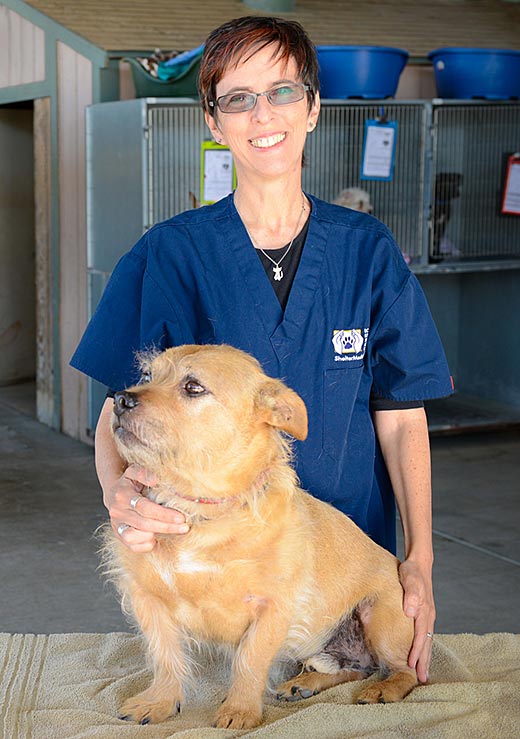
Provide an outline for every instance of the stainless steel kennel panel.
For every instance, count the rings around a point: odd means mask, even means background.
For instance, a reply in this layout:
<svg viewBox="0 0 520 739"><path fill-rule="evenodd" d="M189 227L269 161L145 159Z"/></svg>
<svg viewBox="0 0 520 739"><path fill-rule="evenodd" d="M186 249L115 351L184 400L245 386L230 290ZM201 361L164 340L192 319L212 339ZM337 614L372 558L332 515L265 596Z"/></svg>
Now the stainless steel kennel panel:
<svg viewBox="0 0 520 739"><path fill-rule="evenodd" d="M501 214L501 208L507 157L520 149L520 103L489 103L478 101L451 102L433 105L433 159L431 201L432 225L429 243L430 262L491 260L520 257L520 216Z"/></svg>
<svg viewBox="0 0 520 739"><path fill-rule="evenodd" d="M369 193L373 207L373 214L389 226L403 252L413 264L420 261L427 231L428 212L425 208L425 197L429 195L427 174L425 170L427 163L426 151L429 144L429 107L421 102L407 102L387 101L370 103L350 101L327 101L323 103L317 128L308 138L306 146L306 164L303 175L304 188L326 200L333 200L342 189L350 187L360 187ZM393 178L389 181L360 179L366 121L380 119L397 122L396 145Z"/></svg>
<svg viewBox="0 0 520 739"><path fill-rule="evenodd" d="M154 104L149 105L147 112L147 227L192 207L195 199L200 197L200 178L201 146L204 141L210 138L200 106L194 103Z"/></svg>

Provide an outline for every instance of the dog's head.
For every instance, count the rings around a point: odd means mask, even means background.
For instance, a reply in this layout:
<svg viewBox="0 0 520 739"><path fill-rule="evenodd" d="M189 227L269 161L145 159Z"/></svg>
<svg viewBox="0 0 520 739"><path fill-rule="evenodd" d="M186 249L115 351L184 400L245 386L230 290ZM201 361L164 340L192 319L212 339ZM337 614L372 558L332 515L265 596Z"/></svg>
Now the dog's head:
<svg viewBox="0 0 520 739"><path fill-rule="evenodd" d="M162 482L169 482L191 499L199 497L198 490L211 490L215 499L234 491L246 490L288 451L281 431L303 441L307 434L307 416L305 406L300 397L280 381L266 376L257 361L246 353L228 346L206 346L186 345L142 358L142 383L115 395L112 428L118 451L128 463L137 463L153 471Z"/></svg>
<svg viewBox="0 0 520 739"><path fill-rule="evenodd" d="M345 207L367 213L372 213L373 209L369 193L361 188L353 187L342 190L333 201L333 203Z"/></svg>

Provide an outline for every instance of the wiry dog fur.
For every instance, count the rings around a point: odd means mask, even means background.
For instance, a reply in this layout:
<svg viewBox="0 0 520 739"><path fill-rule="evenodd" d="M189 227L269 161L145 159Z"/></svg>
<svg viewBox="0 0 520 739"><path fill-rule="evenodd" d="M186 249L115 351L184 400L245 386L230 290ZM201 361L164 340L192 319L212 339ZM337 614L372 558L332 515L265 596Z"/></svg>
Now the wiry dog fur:
<svg viewBox="0 0 520 739"><path fill-rule="evenodd" d="M216 714L216 726L237 729L251 728L261 722L263 697L270 667L276 658L299 659L305 667L299 676L278 687L278 698L289 700L305 698L337 683L360 679L380 669L383 679L366 683L358 695L358 703L400 701L416 684L416 673L406 665L413 636L413 621L404 617L397 559L374 543L346 516L300 489L290 462L290 447L286 433L303 440L308 430L304 402L280 381L267 377L252 357L228 346L185 346L172 349L143 362L143 383L116 396L112 428L119 452L125 460L153 470L160 484L145 492L151 500L182 511L191 525L188 535L160 536L152 553L137 554L122 544L107 525L105 553L125 603L146 639L154 674L153 685L121 706L120 717L142 723L159 722L179 711L192 668L186 642L228 645L234 650L231 688Z"/></svg>

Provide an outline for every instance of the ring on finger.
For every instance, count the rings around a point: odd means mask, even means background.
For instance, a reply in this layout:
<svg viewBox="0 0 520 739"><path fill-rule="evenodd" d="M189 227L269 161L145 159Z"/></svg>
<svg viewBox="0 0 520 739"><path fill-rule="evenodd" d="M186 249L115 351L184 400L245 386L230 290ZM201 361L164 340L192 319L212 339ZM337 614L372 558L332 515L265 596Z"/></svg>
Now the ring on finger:
<svg viewBox="0 0 520 739"><path fill-rule="evenodd" d="M123 523L118 526L117 531L118 534L121 538L125 531L131 527L130 525L126 523Z"/></svg>
<svg viewBox="0 0 520 739"><path fill-rule="evenodd" d="M431 639L433 640L434 636L435 635L431 632L427 632L426 636Z"/></svg>
<svg viewBox="0 0 520 739"><path fill-rule="evenodd" d="M136 506L143 496L139 495L137 495L133 497L130 502L130 508L134 510L136 510Z"/></svg>

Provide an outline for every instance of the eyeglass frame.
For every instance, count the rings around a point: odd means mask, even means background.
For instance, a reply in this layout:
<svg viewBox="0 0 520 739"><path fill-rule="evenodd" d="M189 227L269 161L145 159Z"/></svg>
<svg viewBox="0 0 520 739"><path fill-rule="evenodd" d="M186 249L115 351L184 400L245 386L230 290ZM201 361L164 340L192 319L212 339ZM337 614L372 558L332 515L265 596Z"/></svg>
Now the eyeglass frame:
<svg viewBox="0 0 520 739"><path fill-rule="evenodd" d="M214 101L208 101L208 105L214 109L218 108L223 114L233 114L247 112L254 109L260 96L265 96L270 104L274 107L279 107L299 102L305 98L305 93L311 91L312 87L307 84L296 82L293 83L281 83L265 91L259 93L237 90L236 93L228 93L225 95L220 96ZM250 95L254 97L253 104L249 107L239 111L221 110L219 102L222 98L232 96L241 92L246 95ZM293 86L302 88L303 93L301 98L289 102L276 104L271 101L269 97L269 94L280 88L285 86Z"/></svg>

